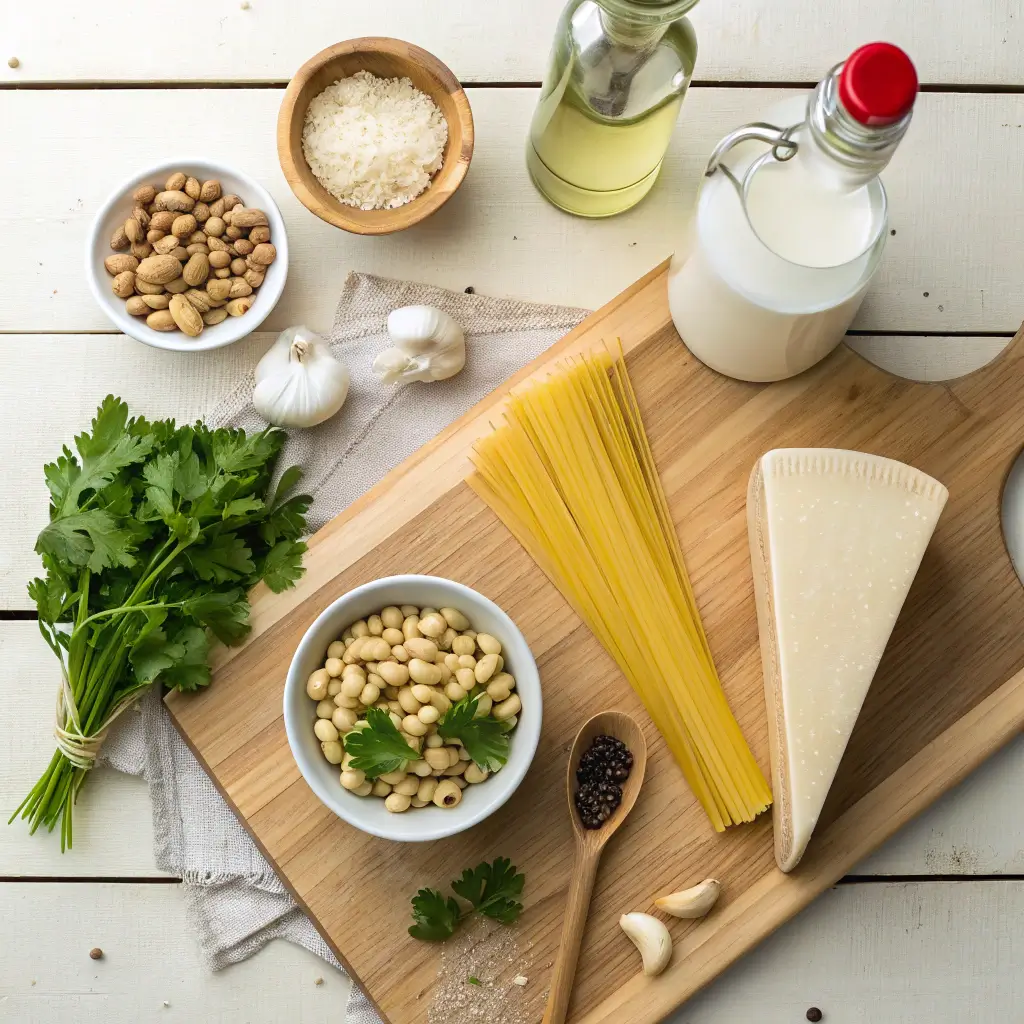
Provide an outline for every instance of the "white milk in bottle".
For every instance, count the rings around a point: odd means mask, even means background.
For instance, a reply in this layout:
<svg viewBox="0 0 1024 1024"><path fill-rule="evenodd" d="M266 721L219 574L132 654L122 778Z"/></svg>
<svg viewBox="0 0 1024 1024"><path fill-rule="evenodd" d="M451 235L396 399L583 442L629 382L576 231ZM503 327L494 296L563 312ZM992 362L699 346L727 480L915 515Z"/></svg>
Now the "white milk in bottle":
<svg viewBox="0 0 1024 1024"><path fill-rule="evenodd" d="M877 43L860 48L843 64L834 68L809 97L796 96L766 111L765 121L742 127L722 140L711 159L691 227L689 244L674 257L669 276L669 305L676 328L689 349L710 367L729 376L752 381L774 381L794 375L817 363L840 343L860 305L881 256L886 237L886 196L878 174L887 164L909 124L918 84L910 58L893 45Z"/></svg>

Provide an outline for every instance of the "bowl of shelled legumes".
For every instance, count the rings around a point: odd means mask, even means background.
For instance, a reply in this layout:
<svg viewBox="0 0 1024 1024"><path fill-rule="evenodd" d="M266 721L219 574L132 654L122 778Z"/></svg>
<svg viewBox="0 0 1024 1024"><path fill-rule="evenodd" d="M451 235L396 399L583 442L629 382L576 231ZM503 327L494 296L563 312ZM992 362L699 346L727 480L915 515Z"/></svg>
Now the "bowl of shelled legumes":
<svg viewBox="0 0 1024 1024"><path fill-rule="evenodd" d="M438 577L409 575L384 578L359 587L331 603L308 628L292 659L284 690L284 717L289 744L302 775L320 800L343 819L369 834L400 841L431 841L464 831L492 814L510 798L527 772L539 743L542 709L539 673L526 641L509 616L490 600L462 584Z"/></svg>

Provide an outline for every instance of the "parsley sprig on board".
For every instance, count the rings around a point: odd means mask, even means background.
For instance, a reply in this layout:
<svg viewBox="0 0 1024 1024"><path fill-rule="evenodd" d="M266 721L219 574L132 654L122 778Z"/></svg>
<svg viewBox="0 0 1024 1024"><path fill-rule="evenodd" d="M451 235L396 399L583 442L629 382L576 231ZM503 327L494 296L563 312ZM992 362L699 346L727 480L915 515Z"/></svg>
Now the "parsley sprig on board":
<svg viewBox="0 0 1024 1024"><path fill-rule="evenodd" d="M507 734L511 728L507 723L488 716L476 717L479 696L467 696L448 709L438 723L438 734L445 739L458 738L475 763L482 769L489 771L497 771L507 762L509 750L509 739Z"/></svg>
<svg viewBox="0 0 1024 1024"><path fill-rule="evenodd" d="M270 484L286 434L274 427L249 436L243 431L129 417L127 404L110 395L100 405L89 432L83 432L43 471L50 496L49 522L35 543L46 574L28 584L44 638L60 661L79 719L68 730L88 747L120 707L154 682L187 691L209 684L208 654L212 637L230 645L240 643L249 631L247 590L262 580L276 593L293 585L300 575L308 496L292 494L302 474L295 466L285 471L275 489ZM60 749L17 812L35 828L61 826L62 849L72 845L72 806L87 774L88 757L72 760Z"/></svg>
<svg viewBox="0 0 1024 1024"><path fill-rule="evenodd" d="M452 897L445 898L439 890L428 888L421 889L412 899L412 910L415 923L409 928L409 934L418 939L433 941L447 939L455 932L462 920L475 911L507 925L517 920L523 908L520 898L525 884L525 876L517 871L508 859L499 857L493 863L483 862L471 869L465 869L461 877L450 883L451 889L471 906L465 909Z"/></svg>

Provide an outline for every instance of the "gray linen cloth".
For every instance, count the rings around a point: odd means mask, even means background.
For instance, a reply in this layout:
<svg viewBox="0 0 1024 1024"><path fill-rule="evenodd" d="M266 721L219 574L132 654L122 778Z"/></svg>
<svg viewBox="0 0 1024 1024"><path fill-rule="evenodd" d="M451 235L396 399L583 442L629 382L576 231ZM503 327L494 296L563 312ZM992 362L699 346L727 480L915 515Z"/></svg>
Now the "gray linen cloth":
<svg viewBox="0 0 1024 1024"><path fill-rule="evenodd" d="M291 432L280 464L301 464L305 472L303 488L315 497L309 517L311 531L320 528L431 438L585 318L586 310L497 299L361 274L350 274L344 285L329 338L332 351L352 372L348 401L336 417L313 429ZM159 693L154 688L114 728L100 756L115 769L147 779L152 800L156 865L182 878L188 911L204 955L213 971L247 958L273 938L285 938L307 948L342 971L330 948L295 903L170 722ZM374 356L389 345L385 319L393 309L412 304L431 304L449 313L465 329L468 358L463 372L444 382L383 386L370 372ZM254 383L251 372L206 418L208 423L257 430L265 425L250 404ZM353 986L345 1024L378 1024L379 1020L366 998Z"/></svg>

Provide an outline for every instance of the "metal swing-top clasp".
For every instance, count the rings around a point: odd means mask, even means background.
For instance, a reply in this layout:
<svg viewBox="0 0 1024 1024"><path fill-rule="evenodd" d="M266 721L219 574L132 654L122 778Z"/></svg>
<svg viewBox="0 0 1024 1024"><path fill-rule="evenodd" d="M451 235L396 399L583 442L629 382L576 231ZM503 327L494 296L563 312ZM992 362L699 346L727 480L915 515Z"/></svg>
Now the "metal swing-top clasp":
<svg viewBox="0 0 1024 1024"><path fill-rule="evenodd" d="M707 178L720 170L731 181L745 205L751 179L756 172L769 161L783 163L792 159L799 150L799 144L792 136L807 123L802 121L784 128L764 122L755 122L740 127L722 138L711 154L705 172ZM723 162L723 156L735 146L748 141L758 141L768 144L771 148L751 162L744 173L742 179L738 179L731 169Z"/></svg>

